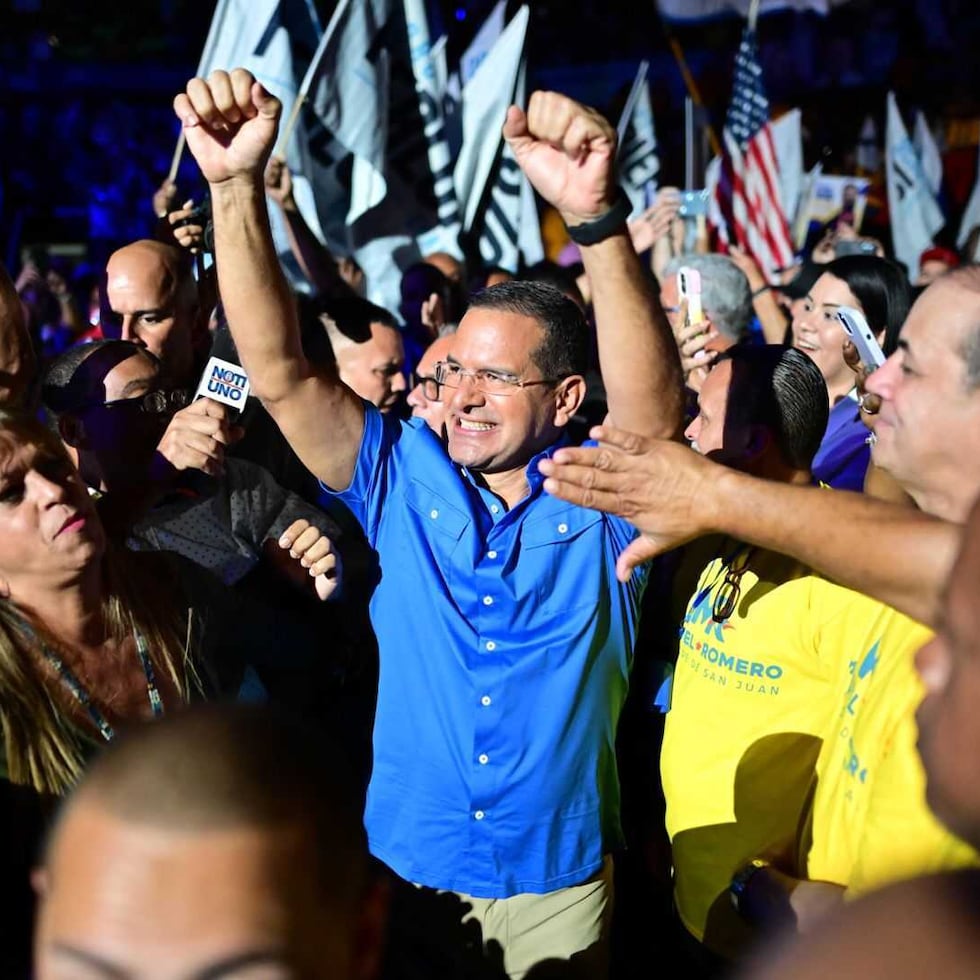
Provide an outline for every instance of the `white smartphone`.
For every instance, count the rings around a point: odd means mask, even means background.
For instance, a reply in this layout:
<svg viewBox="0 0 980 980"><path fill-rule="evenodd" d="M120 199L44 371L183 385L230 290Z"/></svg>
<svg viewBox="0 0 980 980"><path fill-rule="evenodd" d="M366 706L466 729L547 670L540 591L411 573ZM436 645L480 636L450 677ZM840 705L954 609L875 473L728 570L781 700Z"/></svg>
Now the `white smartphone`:
<svg viewBox="0 0 980 980"><path fill-rule="evenodd" d="M688 324L695 324L701 322L704 318L701 297L701 277L699 271L691 267L683 266L677 271L677 286L679 298L687 301Z"/></svg>
<svg viewBox="0 0 980 980"><path fill-rule="evenodd" d="M881 366L886 358L874 334L861 311L848 306L839 306L836 315L848 337L855 346L866 369L872 371Z"/></svg>

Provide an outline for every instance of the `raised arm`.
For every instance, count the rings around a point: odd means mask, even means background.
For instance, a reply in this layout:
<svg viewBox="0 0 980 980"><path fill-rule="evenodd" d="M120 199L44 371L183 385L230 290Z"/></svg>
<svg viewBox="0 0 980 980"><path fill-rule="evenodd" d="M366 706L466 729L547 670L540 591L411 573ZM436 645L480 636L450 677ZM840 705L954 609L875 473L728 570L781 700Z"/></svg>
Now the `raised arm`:
<svg viewBox="0 0 980 980"><path fill-rule="evenodd" d="M314 369L303 355L295 303L277 257L270 232L263 174L280 124L281 104L244 68L230 72L214 71L207 80L194 78L174 101L174 110L183 123L187 144L210 187L219 288L230 329L254 392L262 401L303 463L327 485L338 490L350 483L363 429L363 405L330 368Z"/></svg>
<svg viewBox="0 0 980 980"><path fill-rule="evenodd" d="M625 517L644 533L619 557L618 572L625 580L635 565L694 538L713 532L730 534L746 542L795 557L835 581L880 600L932 627L938 619L941 594L958 551L962 527L905 507L869 498L861 494L797 486L751 477L711 461L685 447L670 442L646 439L605 426L592 431L602 444L596 448L563 449L539 466L547 478L544 489L560 498Z"/></svg>
<svg viewBox="0 0 980 980"><path fill-rule="evenodd" d="M336 261L325 245L321 243L307 223L300 211L294 196L292 176L285 160L279 157L272 157L267 164L264 177L267 194L280 209L292 252L303 273L319 295L343 298L357 295L341 275Z"/></svg>
<svg viewBox="0 0 980 980"><path fill-rule="evenodd" d="M578 241L589 282L597 329L600 369L606 389L609 414L616 424L647 435L669 438L679 434L682 416L682 383L677 349L665 317L643 271L628 232L625 213L618 219L618 190L615 171L616 132L601 115L563 95L551 92L533 92L526 113L516 106L510 107L503 131L518 162L539 194L557 209ZM599 240L586 245L582 230L605 218Z"/></svg>

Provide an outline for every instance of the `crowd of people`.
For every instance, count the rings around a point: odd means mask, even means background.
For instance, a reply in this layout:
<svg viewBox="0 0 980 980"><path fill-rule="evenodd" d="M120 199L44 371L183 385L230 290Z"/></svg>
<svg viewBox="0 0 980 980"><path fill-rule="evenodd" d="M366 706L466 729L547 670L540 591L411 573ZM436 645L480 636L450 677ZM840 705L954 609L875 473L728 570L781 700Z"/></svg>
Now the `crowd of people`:
<svg viewBox="0 0 980 980"><path fill-rule="evenodd" d="M602 115L556 92L536 92L508 112L502 135L539 198L566 229L561 259L510 272L439 251L404 270L398 311L369 302L358 264L323 247L294 204L290 170L273 155L282 106L246 69L194 79L173 100L189 151L209 189L202 209L166 181L154 197L154 236L122 244L82 291L40 257L0 275L0 764L4 889L11 900L4 976L440 978L633 978L656 968L680 978L977 975L975 914L980 840L980 777L975 767L980 486L980 265L939 246L924 251L918 271L897 264L880 241L853 255L857 231L840 223L773 278L741 247L718 251L691 230L670 187L635 221L616 183L616 131ZM863 364L836 314L843 308L863 316L885 355L882 366ZM304 290L296 289L272 240L268 207L279 208ZM249 384L224 394L202 384L217 366Z"/></svg>

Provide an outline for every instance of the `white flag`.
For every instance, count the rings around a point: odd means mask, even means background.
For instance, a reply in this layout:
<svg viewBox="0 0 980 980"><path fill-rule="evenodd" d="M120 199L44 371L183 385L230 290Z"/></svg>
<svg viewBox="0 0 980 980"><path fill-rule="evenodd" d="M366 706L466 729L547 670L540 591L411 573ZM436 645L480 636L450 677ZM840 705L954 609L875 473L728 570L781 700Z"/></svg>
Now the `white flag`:
<svg viewBox="0 0 980 980"><path fill-rule="evenodd" d="M502 34L506 20L506 0L499 0L491 11L460 58L458 71L453 73L448 82L449 95L458 102L461 97L462 87L467 84Z"/></svg>
<svg viewBox="0 0 980 980"><path fill-rule="evenodd" d="M646 207L656 187L655 178L660 168L647 76L649 65L648 61L641 61L617 127L619 144L617 152L620 183L632 203L631 219L637 217Z"/></svg>
<svg viewBox="0 0 980 980"><path fill-rule="evenodd" d="M521 258L529 265L539 261L544 255L539 219L533 189L517 162L509 145L503 141L486 201L474 222L473 231L478 231L478 241L481 258L485 267L499 267L515 273L519 270ZM523 105L526 100L526 65L522 59L514 94L514 102Z"/></svg>
<svg viewBox="0 0 980 980"><path fill-rule="evenodd" d="M502 139L501 132L508 107L512 103L523 53L530 8L525 5L520 8L462 92L462 146L454 170L454 182L462 214L464 231L470 230L479 209Z"/></svg>
<svg viewBox="0 0 980 980"><path fill-rule="evenodd" d="M453 176L453 169L444 115L444 102L447 80L445 36L434 44L430 42L425 0L403 0L408 45L425 140L433 193L435 200L437 223L417 236L422 254L441 251L463 258L458 242L460 217Z"/></svg>
<svg viewBox="0 0 980 980"><path fill-rule="evenodd" d="M345 222L351 226L363 214L382 200L387 192L384 171L386 147L389 62L384 50L374 51L375 41L392 14L392 0L341 0L330 20L318 58L304 84L309 93L310 105L327 130L354 156L350 203Z"/></svg>
<svg viewBox="0 0 980 980"><path fill-rule="evenodd" d="M927 184L920 162L899 111L894 93L889 92L887 99L886 154L887 192L893 247L896 258L905 264L910 279L916 278L920 254L933 244L933 236L943 227L944 217Z"/></svg>
<svg viewBox="0 0 980 980"><path fill-rule="evenodd" d="M978 153L978 168L977 177L962 217L957 242L958 248L962 248L966 245L973 228L980 224L980 153ZM968 261L980 261L980 255L967 256Z"/></svg>
<svg viewBox="0 0 980 980"><path fill-rule="evenodd" d="M781 205L791 228L795 227L795 221L801 201L804 180L801 119L801 111L795 107L769 124L777 163L777 188Z"/></svg>
<svg viewBox="0 0 980 980"><path fill-rule="evenodd" d="M920 162L927 185L934 196L938 198L943 176L943 169L941 155L932 132L929 127L924 114L921 110L917 112L913 132L913 144Z"/></svg>
<svg viewBox="0 0 980 980"><path fill-rule="evenodd" d="M313 57L322 32L314 11L305 0L218 0L197 72L199 77L205 77L213 71L243 67L251 71L260 82L283 102L283 120L291 114L299 89L299 82ZM285 149L287 164L293 176L294 194L299 210L314 233L323 238L310 183L305 179L302 149L295 130ZM291 262L289 241L278 207L272 206L269 210L275 244L295 287L309 288Z"/></svg>

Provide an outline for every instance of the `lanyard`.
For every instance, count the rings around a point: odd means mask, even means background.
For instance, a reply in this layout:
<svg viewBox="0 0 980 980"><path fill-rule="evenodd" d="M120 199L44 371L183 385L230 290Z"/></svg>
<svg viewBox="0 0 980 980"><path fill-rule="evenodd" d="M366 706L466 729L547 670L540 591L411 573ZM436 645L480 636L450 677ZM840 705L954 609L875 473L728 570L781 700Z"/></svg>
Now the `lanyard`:
<svg viewBox="0 0 980 980"><path fill-rule="evenodd" d="M63 685L83 708L106 742L111 741L115 736L114 729L93 701L79 680L62 659L41 640L31 626L26 621L23 625L28 635L39 644L45 657L56 671ZM137 629L135 635L138 657L146 679L148 699L154 718L163 715L163 702L156 683L155 672L144 637Z"/></svg>

